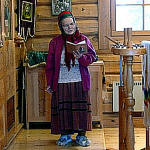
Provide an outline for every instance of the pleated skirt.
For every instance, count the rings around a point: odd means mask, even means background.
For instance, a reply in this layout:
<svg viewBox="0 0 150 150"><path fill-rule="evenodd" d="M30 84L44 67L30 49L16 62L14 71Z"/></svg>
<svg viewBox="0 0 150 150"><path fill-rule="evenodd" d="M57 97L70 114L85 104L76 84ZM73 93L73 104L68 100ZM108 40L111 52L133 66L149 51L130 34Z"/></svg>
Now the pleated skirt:
<svg viewBox="0 0 150 150"><path fill-rule="evenodd" d="M75 82L73 83L59 83L58 86L57 91L52 94L51 111L51 133L54 134L62 134L66 132L73 133L81 131L90 131L92 128L92 123L91 108L90 95L89 91L83 91L82 84L82 82Z"/></svg>

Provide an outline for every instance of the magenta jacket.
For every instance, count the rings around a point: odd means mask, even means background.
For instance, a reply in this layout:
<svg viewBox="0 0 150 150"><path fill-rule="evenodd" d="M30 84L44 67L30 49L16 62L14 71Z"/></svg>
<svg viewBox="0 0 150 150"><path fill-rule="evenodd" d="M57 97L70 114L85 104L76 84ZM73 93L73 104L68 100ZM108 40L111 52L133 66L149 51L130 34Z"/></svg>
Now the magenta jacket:
<svg viewBox="0 0 150 150"><path fill-rule="evenodd" d="M58 36L52 39L49 44L49 51L46 64L46 69L45 67L47 82L47 86L50 86L53 91L56 91L57 88L59 75L60 65L61 56L64 44L65 41L63 40L62 35L58 35ZM88 65L95 61L96 59L96 54L94 48L91 43L90 41L85 35L81 34L82 38L81 37L81 41L84 40L86 41L88 49L88 53L83 55L82 56L82 57L78 59L79 63L79 66L81 75L82 83L84 91L91 89L90 88L90 75L88 69ZM77 40L75 43L81 42Z"/></svg>

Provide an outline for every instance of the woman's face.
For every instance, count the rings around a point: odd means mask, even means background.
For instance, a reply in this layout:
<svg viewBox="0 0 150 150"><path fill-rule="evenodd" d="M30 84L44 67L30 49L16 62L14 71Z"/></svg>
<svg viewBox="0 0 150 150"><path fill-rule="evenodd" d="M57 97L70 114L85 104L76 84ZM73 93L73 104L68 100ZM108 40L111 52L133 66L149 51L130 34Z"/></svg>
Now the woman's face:
<svg viewBox="0 0 150 150"><path fill-rule="evenodd" d="M74 34L76 30L76 24L74 23L73 18L66 18L62 20L62 27L65 33L65 34L70 35Z"/></svg>

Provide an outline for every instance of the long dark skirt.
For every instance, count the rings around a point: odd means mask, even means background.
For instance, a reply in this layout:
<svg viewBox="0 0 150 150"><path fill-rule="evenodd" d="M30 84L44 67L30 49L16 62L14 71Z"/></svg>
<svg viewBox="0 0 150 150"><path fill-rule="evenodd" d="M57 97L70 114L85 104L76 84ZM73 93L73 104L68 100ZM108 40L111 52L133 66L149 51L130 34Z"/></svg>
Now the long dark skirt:
<svg viewBox="0 0 150 150"><path fill-rule="evenodd" d="M91 114L91 107L89 91L83 91L82 84L82 82L77 82L73 83L59 83L58 86L57 91L53 93L52 97L51 112L51 133L54 134L62 134L66 132L64 131L69 131L70 133L74 133L80 131L90 131L92 127Z"/></svg>

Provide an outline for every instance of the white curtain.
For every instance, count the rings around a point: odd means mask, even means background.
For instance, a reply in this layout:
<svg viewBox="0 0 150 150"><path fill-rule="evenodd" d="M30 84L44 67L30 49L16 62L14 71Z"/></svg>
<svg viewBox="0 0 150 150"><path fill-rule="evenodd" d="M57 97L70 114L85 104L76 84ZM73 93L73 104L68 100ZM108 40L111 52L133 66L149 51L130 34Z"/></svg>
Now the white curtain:
<svg viewBox="0 0 150 150"><path fill-rule="evenodd" d="M149 126L150 128L150 41L142 41L141 43L146 49L146 53L143 57L143 65L142 76L143 88L145 105L144 106L144 122L145 126Z"/></svg>

